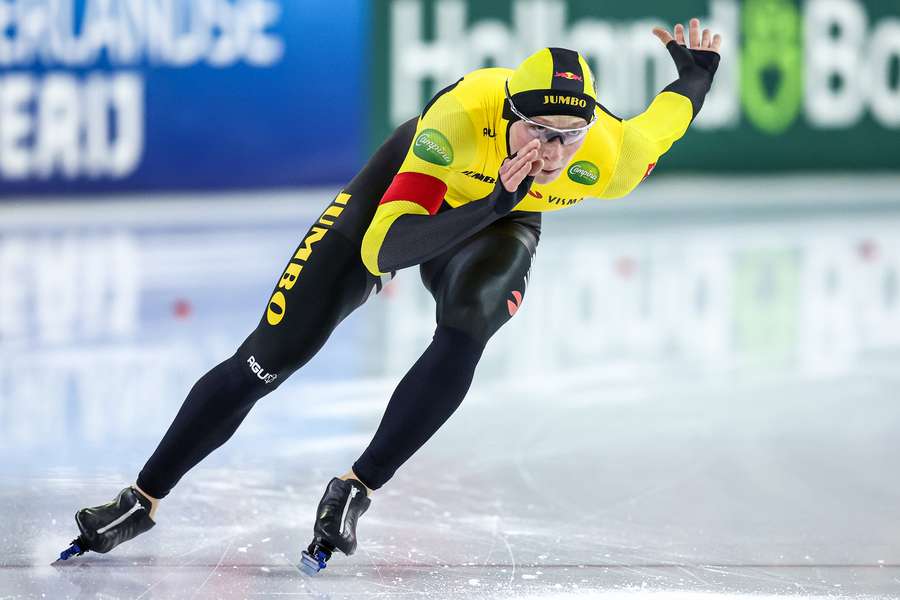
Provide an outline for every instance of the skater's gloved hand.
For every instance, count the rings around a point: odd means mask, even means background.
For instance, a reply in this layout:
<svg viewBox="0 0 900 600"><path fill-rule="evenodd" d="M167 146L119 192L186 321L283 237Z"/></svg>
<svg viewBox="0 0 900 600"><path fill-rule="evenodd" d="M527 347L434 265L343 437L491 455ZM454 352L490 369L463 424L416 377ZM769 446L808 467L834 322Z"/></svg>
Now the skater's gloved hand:
<svg viewBox="0 0 900 600"><path fill-rule="evenodd" d="M545 162L540 158L540 141L536 139L528 143L516 153L504 160L500 168L498 180L492 195L494 211L498 214L503 215L508 213L522 200L529 190L534 178L543 167Z"/></svg>
<svg viewBox="0 0 900 600"><path fill-rule="evenodd" d="M680 77L685 77L695 72L711 81L719 64L722 39L720 34L713 35L709 29L703 29L701 34L700 19L694 18L689 21L689 39L690 45L688 46L683 25L679 23L674 27L674 36L664 29L658 27L653 29L653 33L666 47L674 61Z"/></svg>
<svg viewBox="0 0 900 600"><path fill-rule="evenodd" d="M676 93L687 97L691 102L693 115L692 120L696 117L703 105L706 95L710 91L713 79L719 64L722 38L719 34L713 35L709 29L700 30L700 21L694 17L690 22L689 47L686 42L684 25L677 24L674 29L674 36L663 28L654 28L653 33L666 47L672 57L678 71L679 77L662 91Z"/></svg>

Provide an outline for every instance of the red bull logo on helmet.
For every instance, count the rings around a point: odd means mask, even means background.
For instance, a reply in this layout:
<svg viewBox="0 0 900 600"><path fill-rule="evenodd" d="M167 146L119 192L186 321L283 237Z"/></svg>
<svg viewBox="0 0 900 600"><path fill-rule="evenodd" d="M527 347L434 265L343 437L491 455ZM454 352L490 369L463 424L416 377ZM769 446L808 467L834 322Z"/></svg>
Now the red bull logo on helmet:
<svg viewBox="0 0 900 600"><path fill-rule="evenodd" d="M574 73L570 71L564 72L555 72L553 77L559 78L563 78L571 80L583 81L583 77Z"/></svg>

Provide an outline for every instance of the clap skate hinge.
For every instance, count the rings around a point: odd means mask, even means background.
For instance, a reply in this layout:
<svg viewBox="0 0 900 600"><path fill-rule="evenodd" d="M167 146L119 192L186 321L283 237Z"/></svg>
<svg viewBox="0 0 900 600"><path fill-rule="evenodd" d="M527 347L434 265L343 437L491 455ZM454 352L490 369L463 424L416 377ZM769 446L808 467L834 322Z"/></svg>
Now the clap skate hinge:
<svg viewBox="0 0 900 600"><path fill-rule="evenodd" d="M331 557L334 551L329 545L320 540L314 540L307 549L301 553L301 560L298 566L302 571L309 575L313 575L319 571L326 568L327 562Z"/></svg>
<svg viewBox="0 0 900 600"><path fill-rule="evenodd" d="M81 536L80 536L71 542L69 547L61 552L58 561L63 561L67 560L73 556L80 556L87 552L87 545Z"/></svg>

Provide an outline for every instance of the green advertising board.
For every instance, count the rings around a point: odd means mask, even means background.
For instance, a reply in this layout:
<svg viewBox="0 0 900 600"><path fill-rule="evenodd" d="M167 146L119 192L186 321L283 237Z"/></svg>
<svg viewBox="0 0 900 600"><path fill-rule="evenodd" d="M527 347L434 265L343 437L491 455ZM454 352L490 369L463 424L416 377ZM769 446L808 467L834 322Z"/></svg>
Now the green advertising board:
<svg viewBox="0 0 900 600"><path fill-rule="evenodd" d="M542 46L562 46L580 50L588 59L596 75L600 102L623 119L639 114L659 91L677 76L669 55L650 31L656 25L672 26L695 16L724 38L722 60L713 89L691 131L663 160L667 170L746 172L802 170L900 170L900 0L704 0L624 2L589 0L384 0L374 3L372 46L371 145L380 144L395 126L420 112L432 95L467 72L485 66L514 66L524 57Z"/></svg>

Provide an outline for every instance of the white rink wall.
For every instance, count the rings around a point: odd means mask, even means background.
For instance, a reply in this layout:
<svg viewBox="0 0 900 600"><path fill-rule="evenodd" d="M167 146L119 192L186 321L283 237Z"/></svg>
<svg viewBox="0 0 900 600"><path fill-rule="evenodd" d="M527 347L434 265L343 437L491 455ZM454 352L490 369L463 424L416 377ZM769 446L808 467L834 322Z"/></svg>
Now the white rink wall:
<svg viewBox="0 0 900 600"><path fill-rule="evenodd" d="M773 179L663 180L620 202L589 201L577 207L545 216L542 238L522 309L490 344L483 370L509 378L587 375L636 382L647 376L693 377L699 375L733 375L745 370L792 370L815 376L841 375L859 364L893 356L900 348L900 189L894 177L859 180L786 177ZM433 303L414 276L395 280L391 300L381 304L388 336L385 347L388 372L401 372L428 339L433 327Z"/></svg>
<svg viewBox="0 0 900 600"><path fill-rule="evenodd" d="M890 369L900 352L900 177L886 176L859 179L835 176L740 179L658 178L649 182L629 199L604 203L594 201L544 217L544 232L522 308L490 344L475 381L485 391L496 385L561 392L573 381L637 388L649 382L691 382L788 374L821 380L863 370ZM24 200L0 205L0 439L21 448L44 446L50 440L92 445L144 431L152 438L165 428L193 381L232 351L255 326L283 266L309 224L337 190L299 190L294 192L121 198L101 202ZM429 342L434 325L434 305L413 268L400 273L387 289L341 325L319 356L264 402L278 406L244 426L264 430L274 420L381 410L394 384Z"/></svg>

